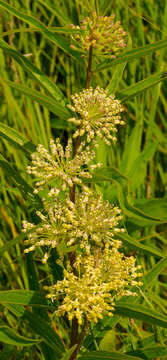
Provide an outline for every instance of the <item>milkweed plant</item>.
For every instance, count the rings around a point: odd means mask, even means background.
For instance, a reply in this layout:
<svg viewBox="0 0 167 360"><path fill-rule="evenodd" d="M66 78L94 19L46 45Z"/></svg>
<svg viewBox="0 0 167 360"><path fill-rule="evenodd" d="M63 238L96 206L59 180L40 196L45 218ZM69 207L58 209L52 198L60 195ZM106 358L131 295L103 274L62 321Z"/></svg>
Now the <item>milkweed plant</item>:
<svg viewBox="0 0 167 360"><path fill-rule="evenodd" d="M104 56L113 59L125 49L127 36L119 21L115 20L115 15L101 16L94 12L81 21L79 25L71 24L71 28L82 31L71 37L71 48L80 52L87 69L84 88L71 96L71 103L66 106L72 112L67 121L73 125L73 131L72 136L68 138L66 145L62 144L60 138L50 139L49 150L39 143L33 155L26 171L34 178L34 194L41 196L43 207L35 212L40 222L38 226L25 220L23 222L23 231L32 230L25 241L25 253L36 251L40 248L41 260L44 265L48 262L52 251L56 251L57 256L56 262L62 269L62 278L51 284L44 287L46 297L53 303L55 316L64 318L69 322L71 329L71 346L76 346L69 359L76 359L85 337L90 332L90 326L95 324L105 316L113 317L115 303L123 296L135 296L137 289L141 284L141 273L140 266L137 266L135 256L126 256L118 234L126 231L122 224L123 215L119 207L104 200L102 195L97 192L91 181L97 168L101 167L100 163L95 163L96 150L98 146L99 139L108 146L117 141L117 134L121 125L127 126L122 117L123 107L120 101L112 94L108 95L107 89L103 89L99 85L91 86L93 57Z"/></svg>

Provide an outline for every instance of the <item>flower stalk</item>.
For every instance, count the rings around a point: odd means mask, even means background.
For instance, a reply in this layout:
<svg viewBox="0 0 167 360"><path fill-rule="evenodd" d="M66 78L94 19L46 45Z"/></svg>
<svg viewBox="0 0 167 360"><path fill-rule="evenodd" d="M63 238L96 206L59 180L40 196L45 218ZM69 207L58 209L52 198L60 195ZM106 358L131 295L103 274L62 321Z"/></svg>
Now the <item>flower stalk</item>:
<svg viewBox="0 0 167 360"><path fill-rule="evenodd" d="M65 149L58 138L50 141L50 148L48 152L41 144L37 148L36 153L32 154L32 163L27 169L28 173L37 177L34 193L42 194L44 213L37 211L38 217L41 221L41 226L36 228L34 224L23 221L24 232L34 227L34 231L30 234L25 242L27 246L25 252L35 251L39 247L46 249L42 261L46 263L50 255L50 250L56 248L59 258L56 262L62 267L63 279L45 288L48 292L47 297L51 299L55 305L55 316L66 316L71 324L70 335L70 347L77 345L69 360L76 360L90 323L96 323L106 315L112 317L116 300L123 296L136 295L135 287L141 283L138 279L141 275L139 267L135 265L135 258L126 256L121 251L121 241L114 239L124 230L119 224L122 218L121 211L117 206L111 205L108 201L104 201L102 196L97 194L85 182L92 178L93 171L101 165L94 163L95 149L98 145L98 137L108 145L116 140L117 126L125 123L121 120L122 105L113 95L108 96L107 91L98 86L94 89L90 85L92 74L93 54L110 53L112 59L115 53L125 46L124 38L126 34L121 27L119 22L113 23L114 15L106 17L94 15L93 19L87 18L83 21L81 26L85 32L83 38L76 34L75 41L81 40L85 52L88 52L88 62L85 88L78 94L72 95L72 105L67 105L74 112L74 117L69 119L76 127L73 137L69 139Z"/></svg>
<svg viewBox="0 0 167 360"><path fill-rule="evenodd" d="M86 331L85 331L88 326L88 324L87 320L85 320L85 324L83 327L80 337L78 339L78 322L76 318L75 317L72 321L71 336L71 347L76 344L77 344L77 346L70 358L70 360L74 360L77 358L77 354L81 346L86 333ZM91 79L92 72L91 70L93 55L93 50L92 45L89 50L89 58L88 62L87 75L85 87L87 89L89 86ZM80 136L77 136L76 141L75 139L74 155L76 155L79 147L80 146L81 138ZM70 197L71 201L75 203L75 191L76 187L74 183L73 186L70 191ZM74 253L70 253L69 256L70 260L70 264L74 265L73 264L75 260L75 255Z"/></svg>

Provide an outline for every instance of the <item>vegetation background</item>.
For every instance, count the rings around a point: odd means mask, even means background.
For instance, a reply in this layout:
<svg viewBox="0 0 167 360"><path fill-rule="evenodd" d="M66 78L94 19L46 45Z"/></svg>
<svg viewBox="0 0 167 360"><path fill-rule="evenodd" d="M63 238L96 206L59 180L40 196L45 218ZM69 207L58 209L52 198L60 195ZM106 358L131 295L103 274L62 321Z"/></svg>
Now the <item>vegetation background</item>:
<svg viewBox="0 0 167 360"><path fill-rule="evenodd" d="M65 104L70 102L70 95L84 88L86 69L79 53L70 49L71 23L76 24L89 13L93 2L86 0L12 0L0 1L0 151L0 254L1 258L0 279L0 358L13 360L26 359L42 360L69 359L70 351L66 352L63 344L68 342L69 337L67 323L52 317L51 306L39 291L50 277L57 277L56 273L59 269L41 264L37 255L24 254L24 240L25 236L22 232L22 220L34 218L34 211L41 207L40 198L33 194L33 183L31 177L25 171L30 159L30 154L40 142L47 148L50 138L59 136L64 144L73 129L67 121L69 114ZM128 45L126 50L114 60L105 60L102 56L94 66L92 86L108 87L109 92L114 94L121 100L125 110L123 116L127 124L120 129L116 145L108 147L101 143L97 151L96 160L103 163L103 169L95 176L96 190L112 203L118 203L123 212L125 225L128 234L121 235L125 252L137 256L137 263L142 265L143 277L143 286L139 291L139 296L135 298L122 299L118 302L113 319L105 318L92 328L85 340L79 356L79 360L90 359L167 359L167 229L166 225L167 219L167 102L166 98L167 72L167 0L97 0L95 2L101 15L109 15L114 12L128 34Z"/></svg>

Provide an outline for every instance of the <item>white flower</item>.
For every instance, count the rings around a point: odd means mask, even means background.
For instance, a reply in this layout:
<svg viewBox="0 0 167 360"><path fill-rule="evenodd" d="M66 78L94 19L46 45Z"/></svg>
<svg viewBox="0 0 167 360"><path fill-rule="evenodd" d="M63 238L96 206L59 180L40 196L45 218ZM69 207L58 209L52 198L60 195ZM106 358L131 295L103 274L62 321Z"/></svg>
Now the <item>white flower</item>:
<svg viewBox="0 0 167 360"><path fill-rule="evenodd" d="M120 209L116 206L110 205L108 201L103 201L102 197L95 195L91 192L87 193L76 193L75 204L68 198L64 201L57 200L52 204L44 202L46 216L37 211L37 214L42 221L39 227L29 234L28 238L25 242L29 247L25 252L33 251L40 246L49 246L49 248L57 248L58 252L62 251L62 245L65 248L75 245L80 248L83 249L84 253L90 254L90 253L94 247L103 247L107 243L111 245L113 241L114 235L121 231L125 230L118 227L118 223L122 218ZM29 229L33 227L33 224L24 221L24 229Z"/></svg>
<svg viewBox="0 0 167 360"><path fill-rule="evenodd" d="M67 105L71 110L79 115L80 118L74 117L67 120L77 125L77 129L73 136L74 137L82 136L85 134L88 142L90 142L98 136L107 144L110 145L110 142L116 140L115 134L117 130L117 124L125 124L121 119L120 114L123 110L123 109L119 101L114 99L114 95L107 96L107 91L99 87L95 89L91 88L85 89L80 93L72 96L73 105Z"/></svg>
<svg viewBox="0 0 167 360"><path fill-rule="evenodd" d="M66 147L64 151L59 138L57 138L55 144L53 140L50 141L50 152L41 145L38 145L36 153L32 153L32 165L27 167L28 173L35 175L38 179L35 184L34 194L46 187L48 188L48 195L56 197L59 193L60 189L65 190L69 187L71 187L75 184L78 184L82 186L82 178L90 178L91 176L88 170L88 165L91 160L93 160L95 153L93 150L90 150L89 146L85 147L85 143L83 141L80 145L77 151L77 154L73 155L72 139L69 139ZM95 167L99 167L98 163Z"/></svg>

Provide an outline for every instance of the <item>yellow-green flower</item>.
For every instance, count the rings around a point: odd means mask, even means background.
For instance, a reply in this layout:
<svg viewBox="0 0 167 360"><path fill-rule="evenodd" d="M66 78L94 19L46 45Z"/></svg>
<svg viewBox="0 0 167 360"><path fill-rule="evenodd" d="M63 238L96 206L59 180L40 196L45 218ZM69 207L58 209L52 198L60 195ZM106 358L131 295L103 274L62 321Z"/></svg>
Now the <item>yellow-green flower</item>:
<svg viewBox="0 0 167 360"><path fill-rule="evenodd" d="M67 270L64 270L64 279L58 282L54 285L50 287L47 287L48 293L47 297L57 301L61 299L60 304L55 312L57 316L62 316L67 312L68 319L71 320L76 317L79 324L82 324L85 317L90 321L95 322L95 323L105 315L112 316L114 308L115 300L123 296L136 295L131 286L141 285L141 283L135 279L141 275L138 271L138 267L135 267L135 257L126 257L118 251L120 244L119 242L115 242L111 249L107 244L102 251L102 249L97 249L93 255L85 256L78 255L72 269L70 265L68 265Z"/></svg>

